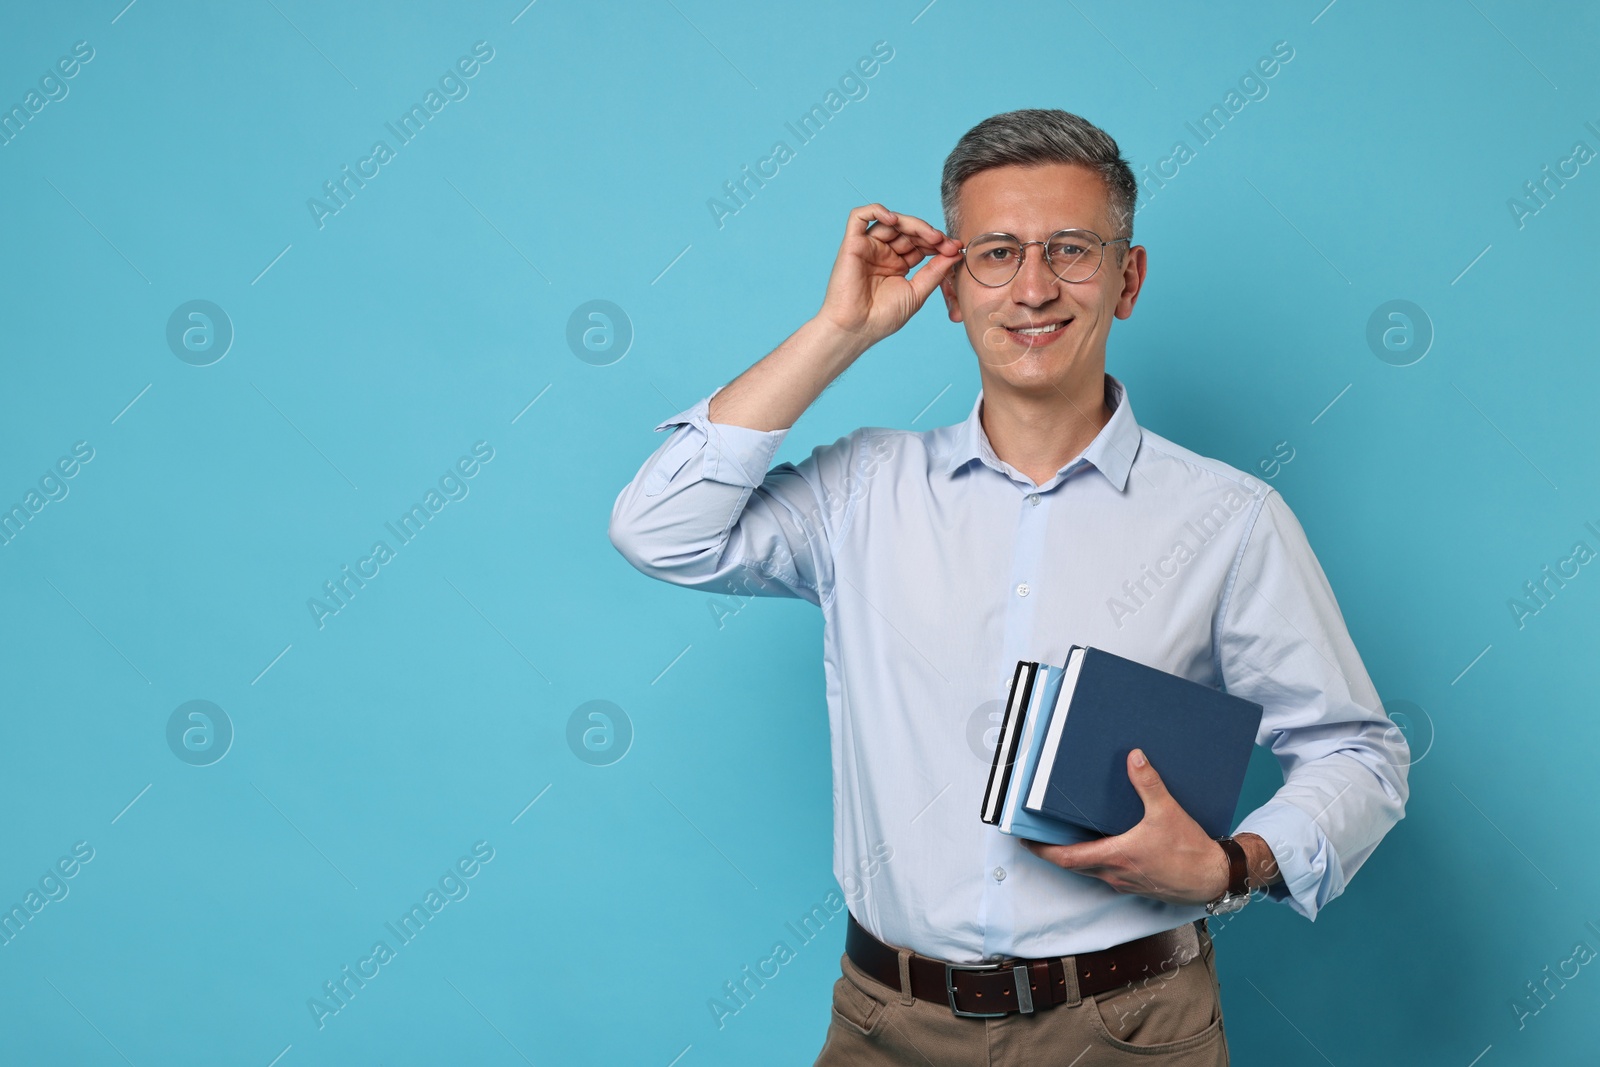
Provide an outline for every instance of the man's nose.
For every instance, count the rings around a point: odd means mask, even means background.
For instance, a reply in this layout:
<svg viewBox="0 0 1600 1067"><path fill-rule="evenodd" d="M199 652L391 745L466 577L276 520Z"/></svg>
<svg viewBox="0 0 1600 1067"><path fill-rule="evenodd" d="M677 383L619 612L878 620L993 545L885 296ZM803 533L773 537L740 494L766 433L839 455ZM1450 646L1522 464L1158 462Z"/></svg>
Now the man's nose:
<svg viewBox="0 0 1600 1067"><path fill-rule="evenodd" d="M1041 306L1058 296L1061 281L1054 273L1045 258L1043 245L1031 245L1023 249L1021 267L1011 286L1011 295L1016 302L1032 306Z"/></svg>

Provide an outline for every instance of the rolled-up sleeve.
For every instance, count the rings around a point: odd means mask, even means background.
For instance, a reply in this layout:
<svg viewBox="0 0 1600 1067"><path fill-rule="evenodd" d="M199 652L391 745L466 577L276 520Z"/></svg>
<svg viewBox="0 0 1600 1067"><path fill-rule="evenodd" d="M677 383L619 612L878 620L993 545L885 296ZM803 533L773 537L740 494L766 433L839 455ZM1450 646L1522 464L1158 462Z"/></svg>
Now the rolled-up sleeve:
<svg viewBox="0 0 1600 1067"><path fill-rule="evenodd" d="M1286 781L1270 800L1247 815L1233 831L1257 833L1271 848L1284 879L1267 893L1313 921L1322 907L1339 895L1388 830L1403 817L1408 794L1409 748L1403 735L1387 714L1351 639L1333 593L1298 521L1276 490L1270 490L1262 502L1240 548L1217 615L1215 642L1224 689L1265 707L1257 742L1270 749L1280 762Z"/></svg>
<svg viewBox="0 0 1600 1067"><path fill-rule="evenodd" d="M861 430L815 450L799 464L769 465L789 429L765 431L710 421L707 408L721 386L692 407L659 423L655 430L673 430L616 498L608 532L613 545L635 568L652 577L686 587L743 595L788 596L820 604L832 594L832 537L855 501L840 496L839 485L848 481L852 460L863 452Z"/></svg>

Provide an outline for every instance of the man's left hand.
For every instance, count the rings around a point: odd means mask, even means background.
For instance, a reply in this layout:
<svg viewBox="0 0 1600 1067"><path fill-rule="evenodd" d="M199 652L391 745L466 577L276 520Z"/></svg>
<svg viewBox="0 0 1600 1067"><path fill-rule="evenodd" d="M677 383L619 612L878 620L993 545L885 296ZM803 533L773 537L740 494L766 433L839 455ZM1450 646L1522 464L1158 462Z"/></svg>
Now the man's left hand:
<svg viewBox="0 0 1600 1067"><path fill-rule="evenodd" d="M1052 845L1024 839L1023 844L1037 855L1064 868L1101 879L1119 892L1136 893L1175 904L1204 904L1221 896L1228 887L1229 866L1226 852L1171 796L1157 772L1138 748L1130 751L1127 763L1129 778L1145 806L1142 820L1123 834L1067 845Z"/></svg>

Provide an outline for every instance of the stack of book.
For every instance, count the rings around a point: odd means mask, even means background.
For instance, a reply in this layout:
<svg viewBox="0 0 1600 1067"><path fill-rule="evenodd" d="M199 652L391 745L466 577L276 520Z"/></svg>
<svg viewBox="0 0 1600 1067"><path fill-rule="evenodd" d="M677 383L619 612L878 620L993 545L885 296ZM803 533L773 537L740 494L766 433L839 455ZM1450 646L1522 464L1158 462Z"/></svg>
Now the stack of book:
<svg viewBox="0 0 1600 1067"><path fill-rule="evenodd" d="M982 819L1005 833L1050 844L1064 844L1127 832L1144 816L1144 805L1128 777L1127 758L1132 748L1141 748L1176 802L1214 838L1228 834L1264 709L1258 704L1097 648L1073 645L1063 666L1019 660L1013 677L981 811Z"/></svg>

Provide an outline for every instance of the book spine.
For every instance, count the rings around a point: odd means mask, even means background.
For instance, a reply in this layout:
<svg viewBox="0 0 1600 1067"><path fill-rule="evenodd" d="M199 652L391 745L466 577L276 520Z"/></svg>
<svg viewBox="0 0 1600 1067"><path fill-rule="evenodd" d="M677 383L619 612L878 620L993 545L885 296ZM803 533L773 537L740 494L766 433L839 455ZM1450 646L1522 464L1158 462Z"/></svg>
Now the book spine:
<svg viewBox="0 0 1600 1067"><path fill-rule="evenodd" d="M1007 706L991 767L989 786L986 790L983 812L984 819L992 824L999 824L1014 769L1017 740L1023 724L1023 711L1027 705L1041 664L1031 661L1019 661L1008 697Z"/></svg>

